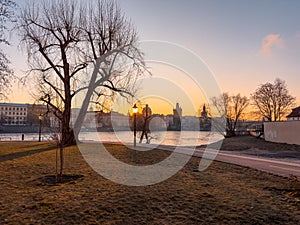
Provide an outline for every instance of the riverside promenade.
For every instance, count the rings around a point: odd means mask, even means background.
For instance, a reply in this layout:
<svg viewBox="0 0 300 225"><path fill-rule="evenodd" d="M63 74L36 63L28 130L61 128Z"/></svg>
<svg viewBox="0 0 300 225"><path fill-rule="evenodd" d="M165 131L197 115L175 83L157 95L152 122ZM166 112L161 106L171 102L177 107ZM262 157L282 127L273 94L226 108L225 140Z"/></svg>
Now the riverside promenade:
<svg viewBox="0 0 300 225"><path fill-rule="evenodd" d="M221 162L247 167L255 169L273 174L287 177L294 176L300 177L300 146L296 145L282 144L267 142L262 139L258 139L254 137L242 137L236 137L223 140L222 149L218 151L213 148L203 146L199 146L193 149L192 147L177 147L176 152L191 155L198 157L202 157L208 160L215 160ZM159 145L160 146L145 144L138 144L137 147L152 149L155 148L168 151L174 151L175 146Z"/></svg>

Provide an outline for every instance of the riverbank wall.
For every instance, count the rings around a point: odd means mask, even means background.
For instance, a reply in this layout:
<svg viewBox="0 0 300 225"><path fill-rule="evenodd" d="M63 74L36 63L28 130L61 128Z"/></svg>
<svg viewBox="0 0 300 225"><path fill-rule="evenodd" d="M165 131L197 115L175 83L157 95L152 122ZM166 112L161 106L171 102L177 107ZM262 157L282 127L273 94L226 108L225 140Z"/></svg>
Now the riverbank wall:
<svg viewBox="0 0 300 225"><path fill-rule="evenodd" d="M264 125L264 137L266 141L281 143L294 144L300 145L300 140L299 136L300 128L300 121L282 121L278 122L265 122Z"/></svg>

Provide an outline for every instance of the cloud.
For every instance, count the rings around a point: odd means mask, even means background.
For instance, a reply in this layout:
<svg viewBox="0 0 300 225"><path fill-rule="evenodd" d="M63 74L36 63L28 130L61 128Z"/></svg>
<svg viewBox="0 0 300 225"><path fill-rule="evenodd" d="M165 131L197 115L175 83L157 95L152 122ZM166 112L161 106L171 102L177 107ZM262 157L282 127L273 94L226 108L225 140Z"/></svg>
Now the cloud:
<svg viewBox="0 0 300 225"><path fill-rule="evenodd" d="M262 47L260 51L261 55L265 57L267 57L271 56L272 51L270 51L274 48L282 48L283 46L283 41L279 34L270 34L266 36L263 41Z"/></svg>

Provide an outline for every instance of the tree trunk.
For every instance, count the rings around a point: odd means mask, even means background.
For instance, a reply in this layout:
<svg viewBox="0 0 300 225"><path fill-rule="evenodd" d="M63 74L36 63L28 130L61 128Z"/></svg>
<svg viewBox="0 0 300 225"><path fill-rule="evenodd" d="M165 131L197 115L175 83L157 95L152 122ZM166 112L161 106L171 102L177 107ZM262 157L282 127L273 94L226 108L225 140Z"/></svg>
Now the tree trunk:
<svg viewBox="0 0 300 225"><path fill-rule="evenodd" d="M73 129L70 127L71 113L71 98L70 96L66 96L65 107L64 111L62 115L62 121L61 132L62 138L61 142L62 146L76 145L76 141L74 135Z"/></svg>
<svg viewBox="0 0 300 225"><path fill-rule="evenodd" d="M70 110L65 110L63 114L62 124L61 131L62 138L61 142L62 146L65 146L76 145L76 141L73 130L70 126L70 112L67 112Z"/></svg>
<svg viewBox="0 0 300 225"><path fill-rule="evenodd" d="M70 76L70 71L69 64L67 61L66 53L64 47L61 47L62 51L62 59L64 63L64 89L65 95L64 106L64 110L62 116L62 131L61 129L62 135L62 147L72 145L76 145L76 139L75 139L73 130L70 126L71 114L71 109L72 97L71 93Z"/></svg>
<svg viewBox="0 0 300 225"><path fill-rule="evenodd" d="M236 136L235 131L231 130L226 130L225 138L228 138Z"/></svg>

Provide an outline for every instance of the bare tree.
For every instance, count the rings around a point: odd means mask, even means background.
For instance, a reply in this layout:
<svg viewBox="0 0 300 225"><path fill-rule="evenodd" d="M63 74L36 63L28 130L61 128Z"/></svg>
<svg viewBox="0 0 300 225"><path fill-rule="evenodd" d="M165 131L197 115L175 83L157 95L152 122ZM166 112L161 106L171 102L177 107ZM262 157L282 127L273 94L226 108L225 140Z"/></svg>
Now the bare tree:
<svg viewBox="0 0 300 225"><path fill-rule="evenodd" d="M233 130L235 130L238 120L240 120L241 119L246 108L248 107L249 103L250 100L245 96L242 96L239 94L235 95L234 94L231 98L232 103L231 112L232 110L232 115L231 117L233 121Z"/></svg>
<svg viewBox="0 0 300 225"><path fill-rule="evenodd" d="M39 99L49 105L61 123L62 141L64 145L74 144L82 125L89 104L97 102L103 97L113 98L117 93L125 97L133 96L134 90L134 83L139 75L143 73L145 69L142 54L137 46L137 34L131 23L128 21L114 1L104 1L100 0L86 1L67 0L63 1L56 0L37 2L32 1L22 10L18 25L22 41L27 47L28 57L32 72L39 78ZM83 99L79 114L72 130L70 124L72 100L79 94ZM57 95L63 104L62 111L55 103Z"/></svg>
<svg viewBox="0 0 300 225"><path fill-rule="evenodd" d="M235 132L238 120L240 119L243 113L249 104L249 99L246 97L239 94L235 95L230 95L227 93L223 93L221 96L212 98L212 105L213 105L215 109L217 109L219 115L223 115L222 116L226 121L226 125L225 129L221 129L226 131L227 132L223 135L226 137L235 136ZM218 123L215 124L218 125Z"/></svg>
<svg viewBox="0 0 300 225"><path fill-rule="evenodd" d="M13 22L14 20L14 9L16 8L16 4L14 1L10 0L0 0L0 44L4 44L9 45L9 43L6 37L5 38L5 33L8 29L7 24L9 22ZM7 56L1 48L0 50L0 100L6 97L7 96L7 92L9 88L13 73L13 70L9 67L10 61Z"/></svg>
<svg viewBox="0 0 300 225"><path fill-rule="evenodd" d="M285 81L277 78L273 84L268 82L259 86L255 92L251 96L255 106L258 110L261 116L270 121L278 121L282 119L282 118L295 103L296 98L290 95L287 88Z"/></svg>

